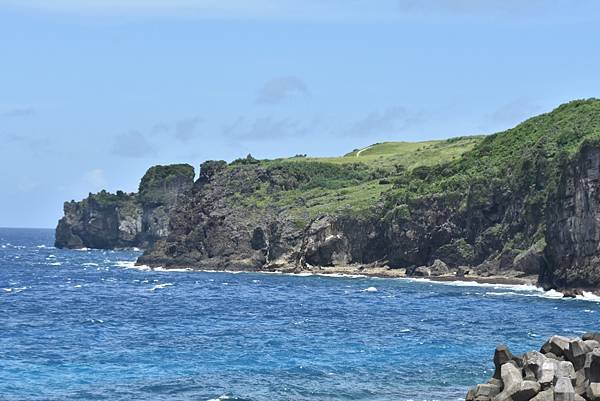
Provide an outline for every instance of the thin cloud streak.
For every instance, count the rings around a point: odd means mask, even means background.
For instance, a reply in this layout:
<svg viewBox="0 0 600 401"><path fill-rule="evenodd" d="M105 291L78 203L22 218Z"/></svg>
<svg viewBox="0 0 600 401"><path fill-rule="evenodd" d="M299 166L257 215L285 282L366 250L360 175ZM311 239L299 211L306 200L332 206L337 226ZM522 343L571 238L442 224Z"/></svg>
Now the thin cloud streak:
<svg viewBox="0 0 600 401"><path fill-rule="evenodd" d="M0 115L6 117L29 117L34 116L38 113L37 112L34 107L29 106L26 106L22 107L16 107L9 109L0 112Z"/></svg>
<svg viewBox="0 0 600 401"><path fill-rule="evenodd" d="M117 135L114 139L111 150L114 155L129 158L141 158L155 155L157 151L154 145L143 135L138 131L129 131L129 132Z"/></svg>
<svg viewBox="0 0 600 401"><path fill-rule="evenodd" d="M47 12L70 13L92 16L127 16L190 17L208 19L243 19L317 21L395 21L408 18L439 15L476 16L484 16L493 17L504 16L532 18L550 14L555 10L560 10L566 7L571 10L567 15L563 14L562 18L571 17L588 18L589 6L594 4L591 0L580 0L576 2L565 0L379 0L375 6L371 0L356 0L351 2L340 0L325 1L317 0L219 0L52 0L0 0L0 8L24 9Z"/></svg>
<svg viewBox="0 0 600 401"><path fill-rule="evenodd" d="M390 134L413 127L423 122L424 116L424 112L412 112L400 106L395 106L384 110L370 113L363 118L354 122L349 128L345 130L345 135L350 136L364 136Z"/></svg>
<svg viewBox="0 0 600 401"><path fill-rule="evenodd" d="M295 76L285 76L272 79L265 83L258 93L256 99L256 104L279 104L287 99L300 96L305 97L309 95L308 87L303 80Z"/></svg>

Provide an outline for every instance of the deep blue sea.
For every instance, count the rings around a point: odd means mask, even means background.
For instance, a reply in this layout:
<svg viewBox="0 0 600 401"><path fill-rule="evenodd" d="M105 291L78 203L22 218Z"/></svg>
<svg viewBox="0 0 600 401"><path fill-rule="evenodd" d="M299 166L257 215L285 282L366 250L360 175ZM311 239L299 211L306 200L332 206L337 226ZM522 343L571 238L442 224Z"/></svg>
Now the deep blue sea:
<svg viewBox="0 0 600 401"><path fill-rule="evenodd" d="M279 275L275 274L149 271L131 268L138 251L62 250L53 248L53 230L0 229L0 400L279 400L462 400L468 388L490 377L494 346L506 342L516 353L539 348L547 336L558 333L573 336L599 328L600 304L594 301L557 299L534 288L453 285L395 279Z"/></svg>

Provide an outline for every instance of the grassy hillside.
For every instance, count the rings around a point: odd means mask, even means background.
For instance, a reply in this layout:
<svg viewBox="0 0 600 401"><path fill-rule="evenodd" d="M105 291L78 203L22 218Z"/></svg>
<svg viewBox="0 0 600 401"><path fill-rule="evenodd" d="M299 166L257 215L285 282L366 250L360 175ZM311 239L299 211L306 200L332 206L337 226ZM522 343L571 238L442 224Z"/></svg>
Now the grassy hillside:
<svg viewBox="0 0 600 401"><path fill-rule="evenodd" d="M265 169L271 178L269 182L259 183L250 196L241 194L236 200L244 207L274 205L288 210L304 220L322 213L368 213L378 205L384 205L386 209L400 208L405 212L411 203L421 198L438 194L463 198L471 206L488 203L496 196L522 192L527 194L526 205L539 221L545 199L563 162L575 152L584 140L600 137L600 100L591 99L575 101L562 105L551 112L532 118L509 130L488 136L459 137L446 140L419 142L385 142L355 150L341 157L308 158L302 155L291 158L259 161L251 158L241 159L232 163L229 168L241 165L259 166Z"/></svg>
<svg viewBox="0 0 600 401"><path fill-rule="evenodd" d="M471 150L483 140L484 136L473 136L434 141L418 142L387 142L373 145L360 150L356 150L341 157L308 158L303 156L297 156L292 158L260 161L248 158L233 162L232 166L247 165L264 167L278 184L274 187L269 183L260 183L251 196L239 196L237 200L245 207L272 205L288 209L303 218L309 218L322 213L335 213L340 212L365 213L382 199L381 194L393 188L393 178L422 166L433 166L450 162L459 158L466 152Z"/></svg>

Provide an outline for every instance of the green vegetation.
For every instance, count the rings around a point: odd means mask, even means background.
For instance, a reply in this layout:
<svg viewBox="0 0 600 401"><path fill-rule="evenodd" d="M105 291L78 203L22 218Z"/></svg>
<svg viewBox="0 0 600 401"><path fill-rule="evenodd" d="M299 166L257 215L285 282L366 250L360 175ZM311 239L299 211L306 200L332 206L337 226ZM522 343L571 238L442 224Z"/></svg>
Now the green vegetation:
<svg viewBox="0 0 600 401"><path fill-rule="evenodd" d="M259 182L252 191L236 197L242 207L261 207L272 205L287 209L300 218L304 219L325 213L345 213L368 214L378 207L385 207L388 216L407 218L411 217L411 207L424 198L442 196L450 202L462 202L462 208L478 209L512 194L522 193L527 223L534 231L531 235L540 236L539 223L543 216L547 196L555 185L561 166L585 143L600 143L600 100L591 99L569 102L548 113L532 118L509 130L489 136L458 137L446 140L419 142L386 142L359 149L340 157L327 157L313 158L300 155L288 159L258 160L250 156L230 164L228 168L261 168L268 172L269 180ZM524 244L514 243L516 250ZM503 233L488 233L495 236Z"/></svg>
<svg viewBox="0 0 600 401"><path fill-rule="evenodd" d="M428 166L408 172L396 180L395 188L389 199L406 201L412 198L438 193L458 192L463 193L468 192L472 203L485 202L494 190L509 191L534 190L529 200L532 208L537 207L545 198L543 193L548 185L558 176L558 164L569 159L583 143L599 136L600 132L600 100L586 100L567 103L548 113L530 119L512 129L486 137L470 151L451 162Z"/></svg>
<svg viewBox="0 0 600 401"><path fill-rule="evenodd" d="M172 186L176 186L185 181L192 182L195 175L194 169L191 165L185 164L174 164L165 166L159 165L149 168L141 180L139 186L139 195L144 202L162 202L165 195L165 190Z"/></svg>
<svg viewBox="0 0 600 401"><path fill-rule="evenodd" d="M392 189L393 183L398 176L424 166L432 166L450 162L476 146L484 137L474 136L423 142L389 142L373 145L362 150L358 150L341 157L311 158L301 155L286 159L264 160L259 161L250 156L237 160L230 164L230 168L263 168L269 173L270 181L257 184L252 193L236 196L236 202L243 207L262 207L270 205L288 209L303 219L326 213L352 213L365 214L373 210L373 206L381 204L382 194Z"/></svg>

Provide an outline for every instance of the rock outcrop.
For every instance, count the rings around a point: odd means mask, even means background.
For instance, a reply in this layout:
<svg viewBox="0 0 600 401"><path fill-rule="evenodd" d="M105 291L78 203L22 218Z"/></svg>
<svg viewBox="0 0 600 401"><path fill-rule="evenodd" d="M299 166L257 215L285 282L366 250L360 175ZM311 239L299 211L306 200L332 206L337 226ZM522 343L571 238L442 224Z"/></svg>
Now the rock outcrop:
<svg viewBox="0 0 600 401"><path fill-rule="evenodd" d="M600 399L600 333L588 333L580 338L570 338L559 336L553 336L542 346L540 352L532 351L517 357L513 356L506 346L498 346L494 355L495 375L486 383L480 384L467 392L466 401L575 401L579 400L596 401Z"/></svg>
<svg viewBox="0 0 600 401"><path fill-rule="evenodd" d="M55 245L60 248L99 248L106 249L136 247L144 248L149 246L157 240L166 236L169 231L169 215L180 197L186 194L192 188L194 177L194 168L188 165L171 165L169 166L155 166L149 169L141 180L138 193L124 193L119 191L114 195L105 191L95 194L91 194L85 199L79 202L72 201L64 203L64 217L59 221L56 231Z"/></svg>

